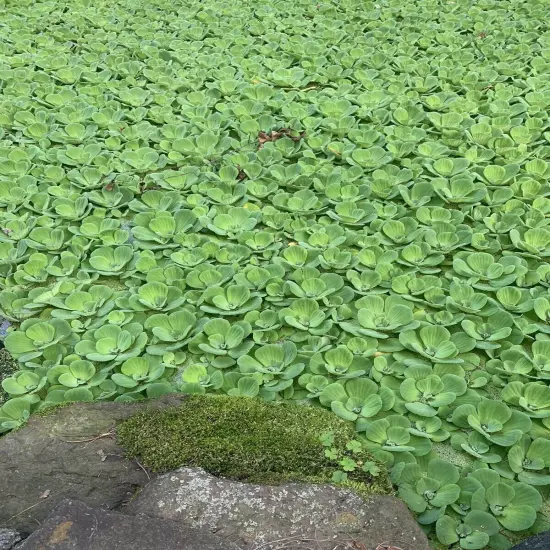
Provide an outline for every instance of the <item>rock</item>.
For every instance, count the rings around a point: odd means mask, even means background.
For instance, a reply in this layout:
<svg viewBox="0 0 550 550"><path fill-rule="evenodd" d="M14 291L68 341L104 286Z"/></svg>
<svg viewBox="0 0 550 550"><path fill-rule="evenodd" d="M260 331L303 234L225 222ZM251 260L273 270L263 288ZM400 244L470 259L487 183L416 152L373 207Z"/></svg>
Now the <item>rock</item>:
<svg viewBox="0 0 550 550"><path fill-rule="evenodd" d="M214 533L224 539L225 549L230 541L244 550L279 550L282 546L271 542L282 539L288 549L347 550L354 540L356 549L369 550L392 545L403 550L429 550L427 540L403 503L394 497L372 495L366 502L352 491L328 485L305 484L265 485L238 482L212 476L200 469L185 468L157 478L145 470L140 463L127 459L115 438L115 428L120 422L141 411L180 405L186 397L180 395L130 404L118 403L79 403L34 416L25 427L0 438L0 525L17 529L25 535L39 529L16 550L53 548L49 541L54 540L58 549L126 549L112 538L114 527L109 527L116 516L123 532L140 532L141 525L157 525L168 522L166 537L176 529L187 533L190 541L195 528L210 536ZM171 540L158 533L155 540L144 534L140 537L147 546L139 546L139 540L128 548L173 548ZM125 524L117 514L112 516L103 511L117 509L140 518L125 518ZM68 499L72 504L64 504L49 521L43 522L55 506ZM89 529L91 520L103 525L101 533ZM97 539L97 547L85 542L86 533ZM220 546L194 546L190 545L181 547L209 550ZM144 415L140 422L147 428L149 415ZM76 529L65 532L67 521ZM81 511L88 506L97 510Z"/></svg>
<svg viewBox="0 0 550 550"><path fill-rule="evenodd" d="M49 414L33 416L25 427L0 438L0 493L2 497L0 508L0 525L17 529L26 534L37 528L57 503L64 499L78 499L93 507L113 509L132 496L137 489L149 481L148 475L136 462L125 459L113 436L115 424L145 408L155 408L175 405L181 402L182 396L166 396L158 400L131 404L117 403L81 403L55 409Z"/></svg>
<svg viewBox="0 0 550 550"><path fill-rule="evenodd" d="M238 550L212 534L169 521L150 518L137 518L118 513L95 510L78 501L66 500L58 505L52 514L41 527L26 540L17 550L149 550L157 548L164 550L227 550Z"/></svg>
<svg viewBox="0 0 550 550"><path fill-rule="evenodd" d="M340 550L349 549L351 543L356 542L355 548L374 550L384 544L406 550L429 550L428 541L403 502L394 497L376 495L365 501L351 491L328 485L302 484L288 484L277 486L253 485L215 477L200 469L184 468L161 476L150 482L125 509L128 514L147 515L176 521L181 525L206 529L225 539L233 541L243 550L261 547L262 550L276 550L282 547L281 539L291 544L292 549Z"/></svg>
<svg viewBox="0 0 550 550"><path fill-rule="evenodd" d="M16 530L10 529L0 528L0 550L12 550L16 544L22 539L19 534Z"/></svg>
<svg viewBox="0 0 550 550"><path fill-rule="evenodd" d="M550 550L550 531L529 538L525 540L519 544L513 547L511 550Z"/></svg>

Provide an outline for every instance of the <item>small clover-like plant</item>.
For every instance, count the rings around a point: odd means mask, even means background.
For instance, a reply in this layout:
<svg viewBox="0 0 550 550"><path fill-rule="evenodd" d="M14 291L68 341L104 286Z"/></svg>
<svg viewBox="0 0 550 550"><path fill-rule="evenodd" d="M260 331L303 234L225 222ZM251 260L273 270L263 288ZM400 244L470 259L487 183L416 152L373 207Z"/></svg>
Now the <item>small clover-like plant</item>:
<svg viewBox="0 0 550 550"><path fill-rule="evenodd" d="M325 456L336 468L332 475L332 481L336 483L346 482L350 474L356 471L361 471L366 473L373 477L378 477L381 472L381 468L379 464L370 458L368 453L359 440L351 440L347 441L344 448L334 446L334 434L330 433L322 434L319 439L321 443L325 448Z"/></svg>

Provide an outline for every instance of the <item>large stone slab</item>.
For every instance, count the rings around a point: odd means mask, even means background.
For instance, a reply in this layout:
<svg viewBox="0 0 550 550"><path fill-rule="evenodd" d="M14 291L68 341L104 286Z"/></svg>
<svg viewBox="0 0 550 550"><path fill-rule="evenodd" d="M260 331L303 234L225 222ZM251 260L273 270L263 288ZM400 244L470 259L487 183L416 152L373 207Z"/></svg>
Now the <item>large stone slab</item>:
<svg viewBox="0 0 550 550"><path fill-rule="evenodd" d="M19 534L16 530L4 528L0 528L0 550L12 550L19 541L21 541L21 538Z"/></svg>
<svg viewBox="0 0 550 550"><path fill-rule="evenodd" d="M17 550L202 550L238 550L210 533L187 527L170 521L149 518L138 518L117 513L95 510L78 501L65 500L58 505L52 514L41 527L26 540Z"/></svg>
<svg viewBox="0 0 550 550"><path fill-rule="evenodd" d="M519 544L513 547L511 550L550 550L550 531L529 538L525 540Z"/></svg>
<svg viewBox="0 0 550 550"><path fill-rule="evenodd" d="M111 403L82 403L56 409L49 415L31 417L28 425L17 431L0 438L0 525L17 529L26 534L36 529L57 503L64 499L78 499L95 508L113 509L132 496L137 489L149 481L149 474L135 462L124 458L122 449L118 446L114 437L114 428L116 424L146 407L161 407L179 404L181 397L168 396L154 401L135 404Z"/></svg>
<svg viewBox="0 0 550 550"><path fill-rule="evenodd" d="M353 492L328 485L302 484L288 484L277 486L252 485L214 477L200 469L184 468L157 478L148 484L125 509L127 513L153 516L176 521L182 525L209 530L222 538L235 542L242 549L278 550L282 548L328 550L341 550L353 548L364 550L376 550L384 545L397 547L403 550L429 550L429 542L402 501L390 496L374 496L365 501Z"/></svg>

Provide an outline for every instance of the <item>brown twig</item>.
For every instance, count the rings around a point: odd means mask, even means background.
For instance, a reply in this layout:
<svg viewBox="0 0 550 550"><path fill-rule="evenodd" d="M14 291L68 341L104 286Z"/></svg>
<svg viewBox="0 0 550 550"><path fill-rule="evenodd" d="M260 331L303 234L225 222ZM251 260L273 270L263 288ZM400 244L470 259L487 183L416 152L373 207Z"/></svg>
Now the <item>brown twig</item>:
<svg viewBox="0 0 550 550"><path fill-rule="evenodd" d="M114 426L110 431L87 439L73 440L68 440L62 439L63 442L74 443L90 443L106 437L113 437L114 435Z"/></svg>
<svg viewBox="0 0 550 550"><path fill-rule="evenodd" d="M136 459L133 460L137 463L137 464L143 471L149 480L151 480L151 478L149 474L142 464Z"/></svg>
<svg viewBox="0 0 550 550"><path fill-rule="evenodd" d="M30 510L39 505L44 501L41 500L34 504L35 505L30 506L16 514L10 517L6 522L8 522L24 513L29 510Z"/></svg>
<svg viewBox="0 0 550 550"><path fill-rule="evenodd" d="M262 543L253 547L251 550L260 550L272 545L277 545L275 550L283 550L293 543L313 543L317 544L335 541L331 538L324 539L308 538L301 535L297 535L292 537L287 537ZM336 540L336 545L333 550L343 549L344 547L350 550L367 550L367 548L361 543L352 539L350 544L350 540ZM387 549L381 548L376 550L402 550L398 548L393 549L391 547ZM310 550L310 547L302 547L301 545L302 550Z"/></svg>
<svg viewBox="0 0 550 550"><path fill-rule="evenodd" d="M395 546L394 546L388 541L386 541L381 543L377 546L375 550L402 550L402 548Z"/></svg>
<svg viewBox="0 0 550 550"><path fill-rule="evenodd" d="M293 542L327 542L332 539L324 539L320 540L320 539L307 538L299 535L291 537L287 537L266 542L256 546L254 546L252 550L259 550L273 544L282 544L287 545Z"/></svg>
<svg viewBox="0 0 550 550"><path fill-rule="evenodd" d="M262 149L266 142L273 142L284 137L288 137L296 142L302 139L305 135L305 131L300 133L298 136L294 136L290 133L293 131L289 128L279 128L281 129L271 131L269 134L265 132L261 131L258 135L258 149Z"/></svg>

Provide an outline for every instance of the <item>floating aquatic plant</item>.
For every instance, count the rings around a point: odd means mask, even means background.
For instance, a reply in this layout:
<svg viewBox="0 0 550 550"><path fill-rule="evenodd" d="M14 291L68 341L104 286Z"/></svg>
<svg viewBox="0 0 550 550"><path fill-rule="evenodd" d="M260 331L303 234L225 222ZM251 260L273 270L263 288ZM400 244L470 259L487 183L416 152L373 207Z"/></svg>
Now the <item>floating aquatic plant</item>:
<svg viewBox="0 0 550 550"><path fill-rule="evenodd" d="M229 394L324 407L355 424L361 444L389 467L398 491L430 534L446 546L506 548L507 531L535 532L547 525L540 511L541 494L549 489L550 381L550 121L550 42L544 1L486 0L476 3L431 0L363 2L358 0L291 3L213 0L185 2L177 14L168 0L97 2L76 0L66 12L63 0L44 2L2 0L0 41L0 338L21 368L1 382L10 399L0 407L0 432L18 428L34 412L57 402L102 400L133 401L172 392Z"/></svg>

